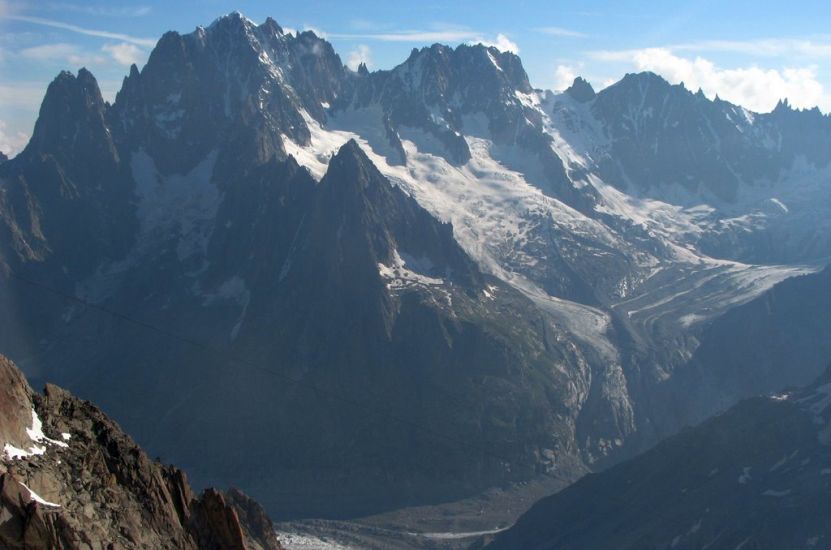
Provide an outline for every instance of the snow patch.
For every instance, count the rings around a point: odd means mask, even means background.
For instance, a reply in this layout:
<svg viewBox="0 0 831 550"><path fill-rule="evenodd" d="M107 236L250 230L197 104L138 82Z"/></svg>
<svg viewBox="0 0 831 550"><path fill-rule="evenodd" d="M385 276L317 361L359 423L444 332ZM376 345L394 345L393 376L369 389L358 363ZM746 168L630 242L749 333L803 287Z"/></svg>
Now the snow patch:
<svg viewBox="0 0 831 550"><path fill-rule="evenodd" d="M42 455L47 448L39 446L33 446L27 451L14 446L8 443L6 443L4 447L4 452L9 460L13 460L31 457L29 456Z"/></svg>
<svg viewBox="0 0 831 550"><path fill-rule="evenodd" d="M379 273L387 282L387 287L391 289L402 289L417 286L438 286L444 284L443 279L432 277L424 273L433 271L432 263L426 258L417 259L405 253L403 257L397 250L393 250L391 262L389 266L382 263L378 264Z"/></svg>
<svg viewBox="0 0 831 550"><path fill-rule="evenodd" d="M13 460L44 454L48 445L54 445L63 448L68 448L67 442L51 439L44 434L42 422L33 408L32 410L32 427L26 428L26 432L33 444L26 450L17 447L7 442L4 446L4 453L8 459Z"/></svg>
<svg viewBox="0 0 831 550"><path fill-rule="evenodd" d="M39 504L51 507L61 507L61 505L47 501L41 497L26 485L22 482L17 482L28 491L31 499L39 503Z"/></svg>

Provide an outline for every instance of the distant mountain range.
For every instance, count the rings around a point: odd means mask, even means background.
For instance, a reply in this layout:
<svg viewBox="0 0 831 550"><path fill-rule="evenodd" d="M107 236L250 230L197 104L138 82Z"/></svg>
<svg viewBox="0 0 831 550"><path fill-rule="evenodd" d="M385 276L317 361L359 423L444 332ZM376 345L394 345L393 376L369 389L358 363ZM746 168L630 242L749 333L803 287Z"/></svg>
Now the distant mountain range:
<svg viewBox="0 0 831 550"><path fill-rule="evenodd" d="M189 34L165 33L142 69L132 67L112 105L103 100L93 74L61 72L48 88L30 144L0 170L0 346L36 383L51 380L100 405L148 450L187 469L197 486L234 484L251 494L277 516L354 515L409 504L460 498L494 485L552 472L567 476L575 460L594 468L614 463L743 399L813 379L826 364L831 323L824 309L830 279L822 269L831 253L831 119L817 111L795 111L784 103L763 115L674 86L651 73L634 74L597 93L582 79L560 94L533 89L517 55L480 45L423 47L390 71L349 70L328 42L311 32L287 33L271 18L259 26L235 12Z"/></svg>

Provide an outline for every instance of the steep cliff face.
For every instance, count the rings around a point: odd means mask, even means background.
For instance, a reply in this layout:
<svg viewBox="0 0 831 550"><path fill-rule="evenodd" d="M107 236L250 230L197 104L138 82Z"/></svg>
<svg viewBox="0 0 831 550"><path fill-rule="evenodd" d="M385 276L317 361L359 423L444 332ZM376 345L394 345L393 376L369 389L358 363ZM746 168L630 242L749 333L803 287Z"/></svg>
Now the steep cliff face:
<svg viewBox="0 0 831 550"><path fill-rule="evenodd" d="M94 406L53 385L47 385L43 395L32 394L19 369L0 355L0 384L1 390L0 442L3 446L0 470L0 546L12 549L100 548L249 549L277 550L281 548L270 521L259 506L238 491L224 494L210 488L198 497L194 494L181 470L152 461L119 427Z"/></svg>

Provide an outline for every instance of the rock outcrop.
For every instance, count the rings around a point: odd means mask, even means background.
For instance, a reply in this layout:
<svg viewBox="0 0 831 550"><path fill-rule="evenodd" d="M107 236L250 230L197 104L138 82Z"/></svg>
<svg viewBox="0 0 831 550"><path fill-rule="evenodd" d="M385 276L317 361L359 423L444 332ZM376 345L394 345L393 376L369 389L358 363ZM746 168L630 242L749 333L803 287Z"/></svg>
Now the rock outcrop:
<svg viewBox="0 0 831 550"><path fill-rule="evenodd" d="M236 490L226 495L214 489L207 489L200 497L195 495L182 470L153 461L111 420L91 403L79 399L57 386L47 385L43 395L33 394L19 370L8 360L0 355L0 445L4 446L0 466L0 547L12 549L46 549L65 548L114 549L118 548L276 550L281 548L270 521L258 504Z"/></svg>

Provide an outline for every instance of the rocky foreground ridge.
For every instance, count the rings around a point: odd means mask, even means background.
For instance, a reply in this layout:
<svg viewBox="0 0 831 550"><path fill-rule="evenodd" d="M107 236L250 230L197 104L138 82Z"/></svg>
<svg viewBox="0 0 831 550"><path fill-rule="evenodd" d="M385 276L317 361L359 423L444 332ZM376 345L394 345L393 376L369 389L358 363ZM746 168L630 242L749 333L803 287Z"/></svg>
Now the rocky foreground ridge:
<svg viewBox="0 0 831 550"><path fill-rule="evenodd" d="M225 493L210 488L195 496L183 471L151 460L142 449L97 407L54 385L47 385L42 395L33 392L16 366L0 355L0 444L3 448L0 460L0 547L11 549L117 549L121 548L186 549L282 549L270 520L259 505L241 492L233 489Z"/></svg>

